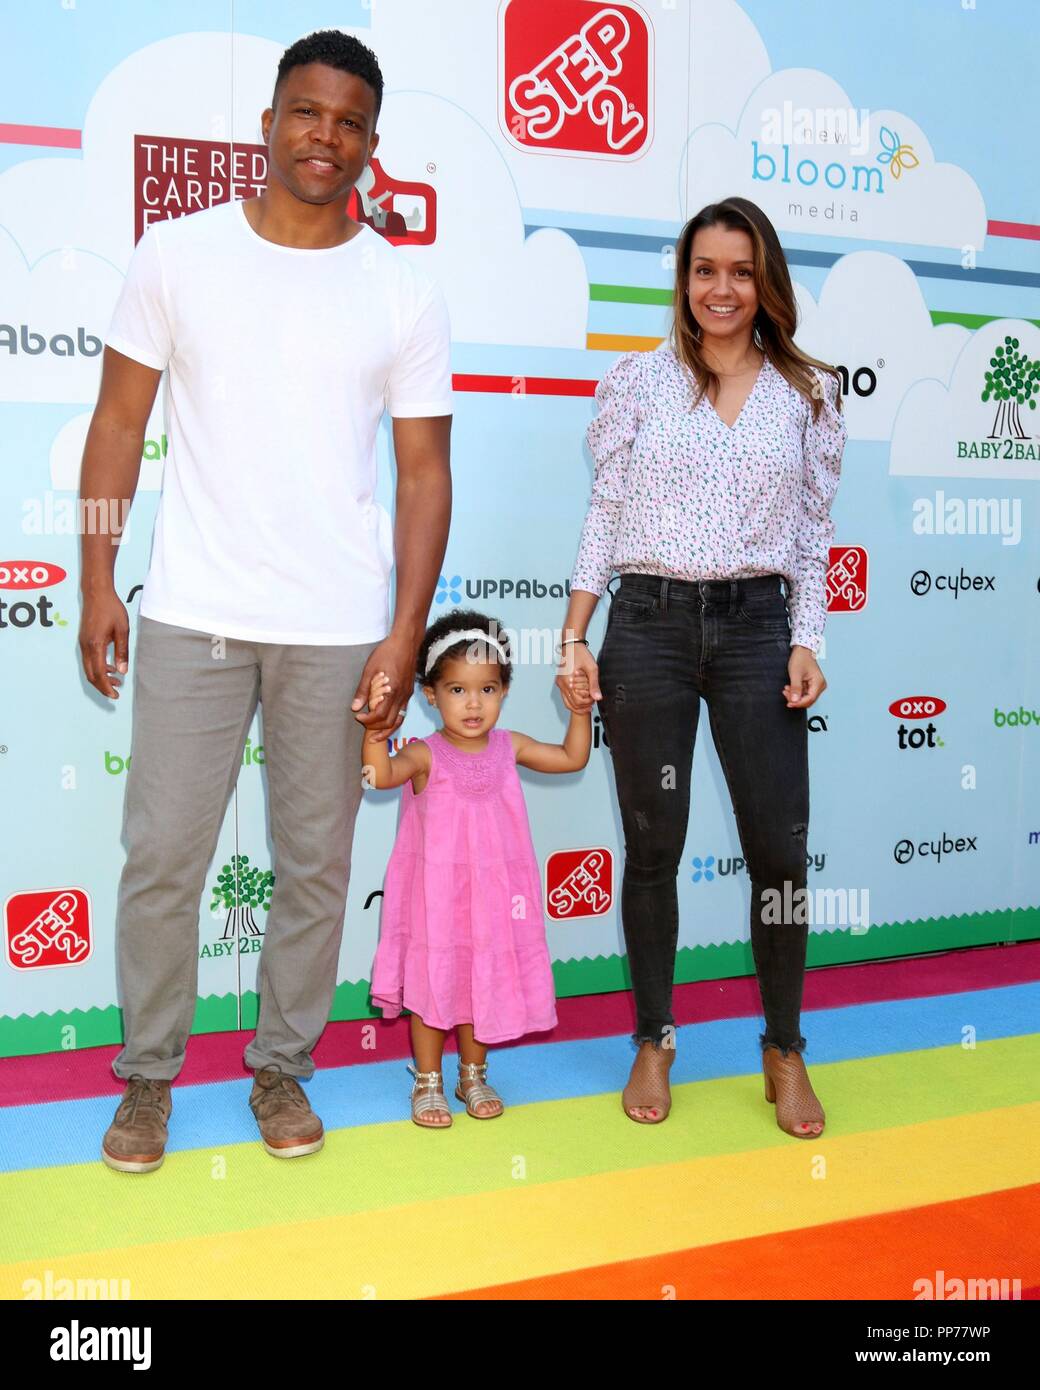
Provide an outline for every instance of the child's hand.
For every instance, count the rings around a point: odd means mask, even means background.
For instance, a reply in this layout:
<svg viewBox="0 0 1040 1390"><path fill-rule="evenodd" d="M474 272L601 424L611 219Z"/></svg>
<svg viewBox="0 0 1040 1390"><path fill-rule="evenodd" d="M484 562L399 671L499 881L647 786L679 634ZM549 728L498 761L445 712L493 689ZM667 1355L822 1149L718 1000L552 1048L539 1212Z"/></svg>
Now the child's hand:
<svg viewBox="0 0 1040 1390"><path fill-rule="evenodd" d="M377 672L370 683L367 702L370 713L378 713L377 708L389 693L392 684L389 677L385 672ZM391 725L384 724L378 720L367 728L365 741L378 743L391 736L400 725L405 716L405 711L401 710L395 723Z"/></svg>
<svg viewBox="0 0 1040 1390"><path fill-rule="evenodd" d="M574 672L572 687L572 693L577 700L583 703L589 702L591 698L588 673L580 669Z"/></svg>

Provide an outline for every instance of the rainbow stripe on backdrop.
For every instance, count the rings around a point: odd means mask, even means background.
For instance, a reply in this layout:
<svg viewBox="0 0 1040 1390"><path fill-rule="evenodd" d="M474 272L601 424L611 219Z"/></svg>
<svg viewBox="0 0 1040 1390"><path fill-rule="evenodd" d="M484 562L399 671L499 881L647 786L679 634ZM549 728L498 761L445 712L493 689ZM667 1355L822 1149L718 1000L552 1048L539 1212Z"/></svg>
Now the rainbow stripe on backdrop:
<svg viewBox="0 0 1040 1390"><path fill-rule="evenodd" d="M329 1132L324 1151L313 1158L279 1163L260 1149L246 1104L248 1080L240 1068L176 1088L170 1147L162 1170L141 1178L110 1173L95 1156L113 1107L107 1048L63 1058L65 1099L0 1106L0 1298L24 1298L33 1281L127 1280L133 1298L791 1298L914 1298L917 1280L1006 1279L1026 1297L1040 1294L1040 1038L1033 1033L1040 1003L1040 945L949 954L931 961L888 962L814 972L805 1024L814 1081L829 1114L823 1140L799 1142L778 1131L757 1074L756 1017L708 1007L707 986L691 986L699 1019L680 1028L670 1121L659 1127L636 1126L622 1115L617 1093L632 1054L626 1034L617 1033L616 998L604 995L601 1021L594 1000L562 1001L560 1038L495 1051L492 1072L509 1105L502 1119L479 1123L457 1111L453 1128L435 1136L407 1121L407 1077L398 1046L316 1073L309 1093ZM23 1096L29 1068L48 1059L0 1062L0 1093ZM362 1023L343 1023L329 1031L360 1039ZM56 1063L48 1061L43 1090L56 1094Z"/></svg>

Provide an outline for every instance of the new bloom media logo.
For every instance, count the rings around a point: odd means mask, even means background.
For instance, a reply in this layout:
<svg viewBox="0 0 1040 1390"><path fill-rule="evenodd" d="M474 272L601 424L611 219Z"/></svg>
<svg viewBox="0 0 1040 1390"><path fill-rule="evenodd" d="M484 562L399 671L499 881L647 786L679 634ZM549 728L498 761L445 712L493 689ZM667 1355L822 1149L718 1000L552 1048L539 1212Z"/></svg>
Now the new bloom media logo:
<svg viewBox="0 0 1040 1390"><path fill-rule="evenodd" d="M645 11L629 0L600 5L586 0L505 0L499 12L499 63L500 121L508 140L524 151L618 159L639 158L652 140L653 74L653 36Z"/></svg>

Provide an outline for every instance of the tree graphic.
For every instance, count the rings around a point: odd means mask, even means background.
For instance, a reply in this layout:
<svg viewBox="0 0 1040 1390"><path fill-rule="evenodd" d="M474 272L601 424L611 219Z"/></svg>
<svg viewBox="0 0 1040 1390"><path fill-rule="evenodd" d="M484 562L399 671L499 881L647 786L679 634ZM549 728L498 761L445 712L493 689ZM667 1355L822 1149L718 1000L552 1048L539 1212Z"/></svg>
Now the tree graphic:
<svg viewBox="0 0 1040 1390"><path fill-rule="evenodd" d="M248 855L232 855L230 863L224 865L212 890L214 897L210 910L214 911L222 904L228 910L222 940L235 939L239 927L246 933L256 936L262 934L253 917L253 908L262 908L264 912L269 911L274 879L273 871L262 871L256 866L250 868Z"/></svg>
<svg viewBox="0 0 1040 1390"><path fill-rule="evenodd" d="M1035 410L1040 389L1040 360L1031 359L1019 351L1019 340L1006 334L1003 346L997 346L990 362L991 370L985 373L985 385L980 399L987 403L992 397L998 402L993 427L988 437L1025 439L1029 436L1022 429L1018 407L1027 403L1031 410Z"/></svg>

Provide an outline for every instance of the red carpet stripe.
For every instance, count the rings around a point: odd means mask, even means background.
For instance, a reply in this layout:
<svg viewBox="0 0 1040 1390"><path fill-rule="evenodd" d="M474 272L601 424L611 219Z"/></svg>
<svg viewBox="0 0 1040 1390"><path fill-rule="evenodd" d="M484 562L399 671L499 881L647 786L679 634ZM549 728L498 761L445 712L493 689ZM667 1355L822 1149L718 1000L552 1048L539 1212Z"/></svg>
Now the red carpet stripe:
<svg viewBox="0 0 1040 1390"><path fill-rule="evenodd" d="M1008 946L985 947L924 957L815 969L807 973L804 1000L806 1011L899 999L927 997L1040 980L1040 941ZM113 1046L0 1060L0 1107L117 1094L121 1088L109 1069L119 1047ZM314 1053L317 1066L336 1067L402 1058L411 1055L407 1021L353 1020L330 1024ZM558 1000L558 1027L551 1033L533 1035L510 1046L607 1036L631 1031L634 1025L630 994L619 992ZM674 992L674 1016L679 1025L757 1015L759 1008L757 986L750 976L677 985ZM241 1058L251 1031L203 1034L192 1038L179 1084L193 1085L239 1078L247 1074ZM373 1021L379 1031L377 1048L363 1047L362 1029Z"/></svg>
<svg viewBox="0 0 1040 1390"><path fill-rule="evenodd" d="M1040 1265L1040 1188L1038 1184L948 1202L573 1271L557 1275L439 1296L442 1300L530 1300L793 1299L916 1299L915 1282L927 1278L934 1292L941 1275L946 1297L951 1295L950 1280L1007 1280L1007 1294L1024 1298L1035 1298Z"/></svg>

